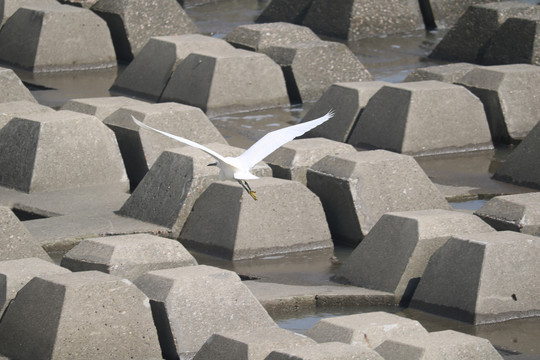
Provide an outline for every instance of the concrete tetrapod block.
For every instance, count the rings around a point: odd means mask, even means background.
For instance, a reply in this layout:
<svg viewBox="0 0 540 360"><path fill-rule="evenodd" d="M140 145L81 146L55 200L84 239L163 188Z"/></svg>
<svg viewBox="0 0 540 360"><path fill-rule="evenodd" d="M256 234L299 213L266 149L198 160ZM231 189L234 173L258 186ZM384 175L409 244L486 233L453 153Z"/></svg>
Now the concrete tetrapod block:
<svg viewBox="0 0 540 360"><path fill-rule="evenodd" d="M19 8L23 7L27 7L38 6L43 4L50 5L58 5L58 2L55 0L0 0L0 26L3 26L9 17L11 17Z"/></svg>
<svg viewBox="0 0 540 360"><path fill-rule="evenodd" d="M538 262L540 255L540 238L511 231L481 233L452 237L432 255L411 301L411 307L476 324L488 323L540 315L540 284L538 280L540 273Z"/></svg>
<svg viewBox="0 0 540 360"><path fill-rule="evenodd" d="M345 261L336 274L337 278L357 286L394 293L396 301L406 305L412 296L417 285L432 254L449 239L452 235L496 231L477 217L471 214L455 211L436 209L389 213L383 215L373 228Z"/></svg>
<svg viewBox="0 0 540 360"><path fill-rule="evenodd" d="M424 25L418 2L413 0L400 1L390 0L382 0L375 2L367 0L351 0L336 2L332 0L314 0L307 13L302 24L309 27L317 34L344 39L351 41L374 36L409 32L415 30L423 29Z"/></svg>
<svg viewBox="0 0 540 360"><path fill-rule="evenodd" d="M322 137L341 142L345 142L349 139L351 132L355 125L359 116L367 104L370 98L383 86L388 83L379 81L367 81L363 82L348 82L332 84L322 95L310 110L306 114L301 122L313 120L327 113L329 109L335 109L335 114L331 121L322 124L306 133L303 137Z"/></svg>
<svg viewBox="0 0 540 360"><path fill-rule="evenodd" d="M69 273L69 270L45 260L37 258L26 258L14 260L0 261L0 318L12 299L14 299L18 291L34 277L49 274Z"/></svg>
<svg viewBox="0 0 540 360"><path fill-rule="evenodd" d="M402 211L432 209L450 209L450 206L443 196L411 156L397 154L382 150L377 150L332 156L327 156L313 165L307 172L307 186L320 198L325 210L326 216L334 241L340 242L356 246L373 227L384 213L395 211Z"/></svg>
<svg viewBox="0 0 540 360"><path fill-rule="evenodd" d="M262 52L270 47L277 46L284 46L301 43L322 41L310 28L285 22L270 22L272 23L242 25L237 27L225 37L226 41L238 48L254 51L258 51Z"/></svg>
<svg viewBox="0 0 540 360"><path fill-rule="evenodd" d="M203 265L172 269L151 271L138 278L134 283L149 297L164 358L184 358L197 352L209 337L216 332L228 332L239 329L254 331L261 327L264 334L277 326L257 300L234 272Z"/></svg>
<svg viewBox="0 0 540 360"><path fill-rule="evenodd" d="M457 21L465 12L470 5L482 4L486 3L495 2L501 0L467 0L463 1L443 0L430 0L429 4L431 11L431 15L435 24L438 29L448 29L455 25Z"/></svg>
<svg viewBox="0 0 540 360"><path fill-rule="evenodd" d="M273 350L284 350L297 348L305 346L316 345L315 341L305 336L280 328L262 328L251 330L238 330L225 333L225 332L216 333L210 337L195 356L192 360L212 360L216 359L225 360L264 360Z"/></svg>
<svg viewBox="0 0 540 360"><path fill-rule="evenodd" d="M81 7L89 9L93 5L99 0L58 0L59 3L66 4Z"/></svg>
<svg viewBox="0 0 540 360"><path fill-rule="evenodd" d="M107 274L95 271L37 276L21 289L6 311L0 325L0 352L9 358L28 359L79 359L160 358L161 354L157 335L147 297L129 281Z"/></svg>
<svg viewBox="0 0 540 360"><path fill-rule="evenodd" d="M128 188L127 176L114 133L94 116L68 111L59 111L48 113L34 113L13 119L0 130L0 185L29 193L49 190L101 184L124 184Z"/></svg>
<svg viewBox="0 0 540 360"><path fill-rule="evenodd" d="M158 36L179 35L199 32L197 27L176 0L99 0L90 8L106 21L111 32L117 58L129 62L138 54L151 37Z"/></svg>
<svg viewBox="0 0 540 360"><path fill-rule="evenodd" d="M30 102L37 103L36 99L33 96L13 70L11 69L0 67L0 103L10 102L17 101L25 101Z"/></svg>
<svg viewBox="0 0 540 360"><path fill-rule="evenodd" d="M502 196L498 196L490 200L473 213L499 231L507 230L519 232L531 235L540 236L540 192L535 193L519 194Z"/></svg>
<svg viewBox="0 0 540 360"><path fill-rule="evenodd" d="M150 170L118 212L121 215L171 228L172 238L177 238L195 202L199 196L211 183L219 179L219 171L217 167L207 165L216 162L214 158L199 150L188 146L164 151L156 161ZM245 150L227 145L214 143L204 145L225 156L238 156ZM254 167L252 172L257 176L271 176L271 170L269 166L261 162Z"/></svg>
<svg viewBox="0 0 540 360"><path fill-rule="evenodd" d="M303 21L307 12L313 1L314 0L298 0L293 2L286 0L271 0L255 20L256 23L261 23L284 22L296 24L301 24Z"/></svg>
<svg viewBox="0 0 540 360"><path fill-rule="evenodd" d="M413 155L424 155L489 149L493 148L488 124L481 101L470 92L461 86L435 81L420 81L384 86L371 98L358 120L348 140L352 145L380 148Z"/></svg>
<svg viewBox="0 0 540 360"><path fill-rule="evenodd" d="M536 13L540 10L534 5L516 1L504 1L470 6L432 51L429 56L433 58L456 62L480 63L484 53L485 49L491 38L507 18L514 16Z"/></svg>
<svg viewBox="0 0 540 360"><path fill-rule="evenodd" d="M274 351L264 359L267 360L342 360L354 359L371 360L385 360L376 352L366 347L358 345L354 346L338 342L330 342L313 345L300 346L292 349Z"/></svg>
<svg viewBox="0 0 540 360"><path fill-rule="evenodd" d="M474 359L481 360L502 360L503 358L492 345L489 340L451 330L444 330L446 331L432 332L427 335L412 339L411 338L401 339L390 339L378 346L375 350L386 359L405 360L433 360L437 359L456 360Z"/></svg>
<svg viewBox="0 0 540 360"><path fill-rule="evenodd" d="M0 32L0 61L7 64L33 72L52 71L79 70L113 67L117 64L110 33L106 23L90 10L66 5L40 5L33 8L20 8L12 15L2 28Z"/></svg>
<svg viewBox="0 0 540 360"><path fill-rule="evenodd" d="M52 261L49 256L16 216L8 207L0 206L0 261L13 260L17 259L34 257L49 261Z"/></svg>
<svg viewBox="0 0 540 360"><path fill-rule="evenodd" d="M218 143L227 144L225 139L202 111L198 108L176 103L148 104L150 103L141 103L137 105L123 107L106 118L103 122L114 131L122 154L132 189L136 187L163 151L167 149L188 146L173 139L149 130L140 128L133 122L132 117L150 126L188 139L200 143Z"/></svg>
<svg viewBox="0 0 540 360"><path fill-rule="evenodd" d="M404 82L434 80L449 83L456 83L465 75L478 66L470 63L454 63L444 65L421 68L416 69L409 74L403 81Z"/></svg>
<svg viewBox="0 0 540 360"><path fill-rule="evenodd" d="M267 55L280 65L284 73L291 103L310 102L317 101L330 85L337 82L372 81L370 73L346 45L340 43L320 40L313 42L306 42L269 47L260 51Z"/></svg>
<svg viewBox="0 0 540 360"><path fill-rule="evenodd" d="M311 138L309 139L295 139L284 145L268 156L264 160L272 169L273 176L279 178L298 181L306 186L306 177L307 169L321 159L328 155L339 155L345 153L352 153L356 152L355 148L351 145L323 138Z"/></svg>
<svg viewBox="0 0 540 360"><path fill-rule="evenodd" d="M132 281L148 271L197 265L197 261L181 244L174 240L161 238L150 234L136 234L132 235L123 235L88 239L84 240L64 255L60 265L72 271L83 271L96 270L125 278Z"/></svg>
<svg viewBox="0 0 540 360"><path fill-rule="evenodd" d="M253 200L239 184L232 182L218 182L211 184L197 200L180 234L179 240L189 249L232 260L237 260L284 253L329 248L333 245L323 208L317 196L299 182L273 178L264 178L251 182L251 187L257 194L258 201Z"/></svg>
<svg viewBox="0 0 540 360"><path fill-rule="evenodd" d="M158 100L163 92L173 72L181 61L182 61L191 53L206 49L232 49L233 47L224 40L198 34L186 34L182 35L153 37L149 40L121 74L116 79L110 90L113 92L132 95L137 97L154 101Z"/></svg>
<svg viewBox="0 0 540 360"><path fill-rule="evenodd" d="M0 103L0 129L8 123L11 119L33 113L48 112L54 112L54 110L50 107L38 104L32 101L24 100L19 101L12 101L8 102Z"/></svg>
<svg viewBox="0 0 540 360"><path fill-rule="evenodd" d="M122 107L139 105L144 103L129 97L119 96L115 96L113 97L83 98L73 99L67 101L61 108L61 110L69 110L95 116L102 121L110 115Z"/></svg>
<svg viewBox="0 0 540 360"><path fill-rule="evenodd" d="M472 70L457 83L464 86L483 102L493 141L508 143L514 140L522 140L538 122L538 114L540 110L540 103L537 94L540 89L540 67L533 65L522 64L504 65L485 67L478 67Z"/></svg>
<svg viewBox="0 0 540 360"><path fill-rule="evenodd" d="M216 50L208 50L190 54L186 59L179 64L173 73L164 91L160 101L174 101L199 107L209 116L286 105L290 104L283 74L280 67L266 55L239 49L218 49Z"/></svg>
<svg viewBox="0 0 540 360"><path fill-rule="evenodd" d="M333 342L340 342L355 345L367 346L368 348L374 349L388 339L407 338L416 339L428 334L427 330L417 321L401 317L397 315L378 311L380 312L374 312L328 318L321 319L311 328L305 333L311 338L320 343Z"/></svg>

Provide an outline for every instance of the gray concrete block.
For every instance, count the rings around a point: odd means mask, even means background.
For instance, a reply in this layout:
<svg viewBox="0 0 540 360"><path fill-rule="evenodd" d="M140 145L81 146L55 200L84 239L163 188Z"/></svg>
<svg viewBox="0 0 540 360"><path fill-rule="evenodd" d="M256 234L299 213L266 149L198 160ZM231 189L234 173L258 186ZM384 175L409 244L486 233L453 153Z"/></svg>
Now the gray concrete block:
<svg viewBox="0 0 540 360"><path fill-rule="evenodd" d="M285 105L290 104L283 74L280 67L266 55L239 49L221 50L208 50L190 54L187 58L178 65L164 91L160 101L174 101L199 107L209 116Z"/></svg>
<svg viewBox="0 0 540 360"><path fill-rule="evenodd" d="M23 259L0 261L0 316L2 316L9 303L14 299L20 289L36 276L50 274L69 273L69 270L52 263L39 258L23 258Z"/></svg>
<svg viewBox="0 0 540 360"><path fill-rule="evenodd" d="M537 94L539 90L540 76L540 68L534 65L520 64L504 65L485 67L477 67L464 76L458 83L466 87L483 102L493 140L506 143L524 138L538 122L538 114L540 110L540 103L537 99Z"/></svg>
<svg viewBox="0 0 540 360"><path fill-rule="evenodd" d="M384 214L368 234L345 261L336 274L337 278L357 286L394 293L396 301L406 305L412 296L428 262L431 255L453 235L496 231L474 215L462 212L436 209L388 213Z"/></svg>
<svg viewBox="0 0 540 360"><path fill-rule="evenodd" d="M284 22L296 24L301 24L303 21L307 12L313 1L314 0L298 0L293 2L286 0L271 0L255 20L256 23Z"/></svg>
<svg viewBox="0 0 540 360"><path fill-rule="evenodd" d="M503 23L507 19L512 16L529 14L538 12L537 6L516 1L504 1L470 6L432 51L430 57L449 61L458 62L480 63L487 45L492 37Z"/></svg>
<svg viewBox="0 0 540 360"><path fill-rule="evenodd" d="M89 9L93 5L99 0L58 0L59 3L66 4L81 7Z"/></svg>
<svg viewBox="0 0 540 360"><path fill-rule="evenodd" d="M453 237L433 254L426 268L411 302L411 307L476 324L489 323L513 319L540 315L540 299L537 295L540 291L538 259L540 255L540 238L511 231L480 233Z"/></svg>
<svg viewBox="0 0 540 360"><path fill-rule="evenodd" d="M410 338L415 339L429 334L418 321L404 318L394 314L379 311L373 312L325 318L320 320L311 328L305 333L311 338L320 343L333 342L340 342L355 345L366 346L371 349L374 349L388 339L405 338Z"/></svg>
<svg viewBox="0 0 540 360"><path fill-rule="evenodd" d="M280 65L284 73L291 103L306 102L312 102L318 100L331 84L338 82L344 82L367 81L372 80L370 73L347 46L337 42L320 41L271 46L260 51L264 53Z"/></svg>
<svg viewBox="0 0 540 360"><path fill-rule="evenodd" d="M269 328L271 329L240 330L216 333L206 342L192 360L212 360L216 359L225 360L235 360L239 359L252 360L264 360L273 350L281 350L292 349L317 344L308 337L280 328Z"/></svg>
<svg viewBox="0 0 540 360"><path fill-rule="evenodd" d="M341 142L346 142L350 136L351 132L355 125L359 116L367 104L370 98L383 86L388 83L379 81L365 81L361 82L348 82L332 84L322 95L310 110L306 114L301 122L311 121L327 113L328 109L335 109L335 114L331 121L325 123L306 133L303 137L322 137Z"/></svg>
<svg viewBox="0 0 540 360"><path fill-rule="evenodd" d="M384 213L394 211L402 211L432 209L450 209L450 206L439 191L411 156L397 154L382 150L376 150L335 156L328 156L313 165L307 172L307 186L321 199L334 241L357 245L372 228Z"/></svg>
<svg viewBox="0 0 540 360"><path fill-rule="evenodd" d="M218 182L211 184L197 200L180 234L179 240L189 249L232 260L237 260L284 253L329 248L333 247L332 239L326 222L323 208L317 196L299 182L272 178L265 178L251 181L251 187L257 194L258 201L254 201L239 184L232 182Z"/></svg>
<svg viewBox="0 0 540 360"><path fill-rule="evenodd" d="M163 151L170 148L178 148L186 145L175 140L164 136L155 132L140 128L133 122L132 117L152 127L189 139L198 143L214 143L227 144L225 139L202 111L198 108L176 103L169 103L153 104L140 102L136 105L123 107L106 118L103 122L114 131L120 148L132 189L136 187Z"/></svg>
<svg viewBox="0 0 540 360"><path fill-rule="evenodd" d="M330 359L337 360L360 359L367 360L383 360L383 358L374 351L366 347L360 346L354 346L338 342L330 342L321 344L301 346L291 349L274 351L264 359L267 360L326 360Z"/></svg>
<svg viewBox="0 0 540 360"><path fill-rule="evenodd" d="M0 325L0 352L10 358L31 359L78 359L161 358L161 352L147 297L129 281L110 275L94 271L85 272L37 276L21 289L6 311Z"/></svg>
<svg viewBox="0 0 540 360"><path fill-rule="evenodd" d="M97 270L124 278L133 281L140 276L149 271L187 266L197 265L195 258L177 241L148 234L132 234L88 239L84 240L63 256L61 266L74 271L82 271Z"/></svg>
<svg viewBox="0 0 540 360"><path fill-rule="evenodd" d="M490 131L482 103L478 98L461 86L435 81L421 81L383 86L371 99L359 118L347 142L353 145L374 148L381 148L401 153L416 155L425 155L489 149L493 148Z"/></svg>
<svg viewBox="0 0 540 360"><path fill-rule="evenodd" d="M344 39L351 41L379 35L402 33L425 28L417 1L411 0L404 1L386 0L374 2L367 0L350 0L337 3L331 0L314 0L308 11L302 24L309 27L317 34Z"/></svg>
<svg viewBox="0 0 540 360"><path fill-rule="evenodd" d="M180 268L154 271L146 273L134 282L149 298L157 328L164 357L169 358L183 358L196 353L211 335L218 332L228 332L241 329L252 332L260 328L265 333L278 327L268 314L234 272L213 267L201 265Z"/></svg>
<svg viewBox="0 0 540 360"><path fill-rule="evenodd" d="M451 28L465 12L469 6L474 5L502 1L500 0L464 0L460 1L446 0L431 0L429 3L435 24L438 29Z"/></svg>
<svg viewBox="0 0 540 360"><path fill-rule="evenodd" d="M234 46L243 49L262 52L270 47L277 46L284 46L301 43L310 42L317 42L322 40L308 27L293 24L286 22L269 22L271 23L241 25L236 28L225 37L225 40ZM296 4L289 6L299 6Z"/></svg>
<svg viewBox="0 0 540 360"><path fill-rule="evenodd" d="M0 206L0 261L4 261L11 260L34 257L49 261L52 261L47 254L22 223L8 207Z"/></svg>
<svg viewBox="0 0 540 360"><path fill-rule="evenodd" d="M0 0L0 26L3 26L9 17L11 17L19 8L23 7L27 7L38 6L43 4L50 5L58 5L58 1L54 0Z"/></svg>
<svg viewBox="0 0 540 360"><path fill-rule="evenodd" d="M454 63L450 64L414 69L403 81L404 82L434 80L449 83L456 83L465 75L478 66L470 63Z"/></svg>
<svg viewBox="0 0 540 360"><path fill-rule="evenodd" d="M230 49L233 47L224 40L198 34L186 34L184 35L152 37L144 46L133 60L117 78L112 86L110 90L117 93L127 94L141 98L157 101L163 92L173 72L181 61L182 61L191 53L206 49Z"/></svg>
<svg viewBox="0 0 540 360"><path fill-rule="evenodd" d="M111 97L81 98L68 100L61 108L61 110L69 110L95 116L102 121L117 110L123 107L144 104L143 102L128 97L120 96L115 96Z"/></svg>
<svg viewBox="0 0 540 360"><path fill-rule="evenodd" d="M116 58L110 33L106 23L95 14L89 10L66 5L40 5L36 7L20 8L12 15L2 28L0 32L0 61L22 69L35 72L50 71L83 70L117 66Z"/></svg>
<svg viewBox="0 0 540 360"><path fill-rule="evenodd" d="M151 37L157 36L180 35L200 32L197 27L176 0L99 0L90 8L106 21L111 33L117 58L129 62L138 54Z"/></svg>
<svg viewBox="0 0 540 360"><path fill-rule="evenodd" d="M59 111L48 113L34 113L13 119L0 130L0 185L29 193L50 190L100 184L124 184L128 189L128 181L116 139L113 132L98 119L89 115L67 111Z"/></svg>
<svg viewBox="0 0 540 360"><path fill-rule="evenodd" d="M0 103L0 129L8 123L11 119L33 113L48 112L55 112L52 108L38 104L35 101L21 100L19 101L12 101Z"/></svg>
<svg viewBox="0 0 540 360"><path fill-rule="evenodd" d="M188 146L164 151L156 161L139 185L117 213L121 215L171 228L173 237L177 238L196 200L211 183L219 179L219 168L207 165L216 161L214 158L199 150ZM238 156L245 150L222 144L214 143L205 145L225 156ZM271 170L269 166L261 162L254 167L253 173L257 176L271 176Z"/></svg>
<svg viewBox="0 0 540 360"><path fill-rule="evenodd" d="M479 209L473 213L499 231L507 230L519 232L531 235L540 236L540 192L500 196L493 198L486 203Z"/></svg>
<svg viewBox="0 0 540 360"><path fill-rule="evenodd" d="M37 102L31 93L22 82L12 69L5 68L0 67L0 103L20 101L25 101L29 102L38 103Z"/></svg>
<svg viewBox="0 0 540 360"><path fill-rule="evenodd" d="M469 335L451 330L444 330L446 331L432 332L427 335L413 339L409 338L403 339L391 339L386 341L376 348L375 350L386 359L405 360L411 360L416 359L420 360L437 359L459 360L470 359L502 360L503 358L491 344L489 340L479 337Z"/></svg>
<svg viewBox="0 0 540 360"><path fill-rule="evenodd" d="M291 180L298 181L306 186L306 175L307 169L327 155L339 155L345 153L353 153L357 150L352 146L344 143L323 138L310 138L308 139L296 139L284 145L268 156L264 160L272 169L272 173L274 177Z"/></svg>

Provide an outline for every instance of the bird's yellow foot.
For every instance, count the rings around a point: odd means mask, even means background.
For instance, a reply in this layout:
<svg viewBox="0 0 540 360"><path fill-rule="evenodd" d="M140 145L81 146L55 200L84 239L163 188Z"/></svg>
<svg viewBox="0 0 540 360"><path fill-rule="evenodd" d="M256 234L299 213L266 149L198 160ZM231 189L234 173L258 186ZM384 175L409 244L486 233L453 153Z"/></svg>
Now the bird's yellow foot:
<svg viewBox="0 0 540 360"><path fill-rule="evenodd" d="M254 200L258 200L255 194L255 191L250 190L249 193L252 197Z"/></svg>

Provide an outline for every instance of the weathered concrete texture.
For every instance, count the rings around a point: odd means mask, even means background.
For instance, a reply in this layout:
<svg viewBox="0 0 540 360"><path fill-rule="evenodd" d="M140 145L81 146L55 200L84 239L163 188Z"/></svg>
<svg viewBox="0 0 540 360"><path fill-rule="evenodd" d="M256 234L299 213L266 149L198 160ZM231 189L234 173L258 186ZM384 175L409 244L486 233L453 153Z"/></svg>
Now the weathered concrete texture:
<svg viewBox="0 0 540 360"><path fill-rule="evenodd" d="M264 178L251 182L251 187L257 193L258 201L254 201L239 184L232 182L219 182L211 184L197 200L182 230L179 239L186 247L197 251L232 260L237 260L283 253L329 248L333 247L332 241L322 206L318 198L303 185L298 182L273 178Z"/></svg>
<svg viewBox="0 0 540 360"><path fill-rule="evenodd" d="M344 142L348 140L352 130L356 123L359 116L367 104L370 98L383 86L388 83L379 81L366 81L362 82L352 82L336 83L331 85L307 113L302 120L302 122L310 121L326 114L329 109L335 109L335 116L329 121L306 133L303 137L322 137L337 141Z"/></svg>
<svg viewBox="0 0 540 360"><path fill-rule="evenodd" d="M26 228L9 208L4 206L0 206L0 261L12 260L32 257L39 258L44 260L51 261L50 257L47 254Z"/></svg>
<svg viewBox="0 0 540 360"><path fill-rule="evenodd" d="M2 316L6 308L15 297L18 291L34 277L49 274L69 273L70 271L64 268L39 258L23 258L23 259L0 261L0 316Z"/></svg>
<svg viewBox="0 0 540 360"><path fill-rule="evenodd" d="M124 184L128 186L127 178L114 133L95 117L69 111L59 111L48 113L34 113L13 119L0 130L0 185L29 193L65 188L103 184Z"/></svg>
<svg viewBox="0 0 540 360"><path fill-rule="evenodd" d="M464 0L460 1L446 0L430 0L429 5L433 19L437 28L441 29L444 28L451 28L465 12L469 6L474 5L502 1L500 0Z"/></svg>
<svg viewBox="0 0 540 360"><path fill-rule="evenodd" d="M405 318L392 314L379 311L321 319L311 328L305 334L319 343L332 342L336 341L354 345L366 346L371 349L374 349L388 339L405 338L417 339L428 334L426 330L418 321Z"/></svg>
<svg viewBox="0 0 540 360"><path fill-rule="evenodd" d="M226 332L241 329L252 332L261 327L265 333L278 327L234 272L204 265L200 265L173 269L161 270L149 272L137 279L135 283L149 298L163 353L164 358L183 358L198 351L212 334L219 332Z"/></svg>
<svg viewBox="0 0 540 360"><path fill-rule="evenodd" d="M0 26L3 26L9 17L11 17L19 8L23 7L27 7L38 6L43 4L48 5L58 5L58 1L54 0L0 0Z"/></svg>
<svg viewBox="0 0 540 360"><path fill-rule="evenodd" d="M452 235L496 231L474 215L462 212L436 209L427 210L389 213L383 216L364 239L356 248L336 273L337 278L357 286L394 293L397 302L406 305L412 296L417 285L432 254L449 239Z"/></svg>
<svg viewBox="0 0 540 360"><path fill-rule="evenodd" d="M133 60L117 78L110 90L117 93L127 94L141 98L158 101L169 80L172 73L176 68L180 62L184 60L190 53L206 49L230 49L233 47L224 40L198 34L187 34L183 35L152 37L144 46Z"/></svg>
<svg viewBox="0 0 540 360"><path fill-rule="evenodd" d="M404 82L434 80L449 83L456 83L465 75L478 66L470 63L454 63L450 64L414 69L403 81Z"/></svg>
<svg viewBox="0 0 540 360"><path fill-rule="evenodd" d="M502 360L502 357L487 339L482 338L465 334L451 330L444 330L446 331L432 332L427 335L416 338L394 339L387 340L375 349L381 355L386 359L393 359L397 360L412 359L424 360L433 359L462 360L466 359L491 360Z"/></svg>
<svg viewBox="0 0 540 360"><path fill-rule="evenodd" d="M147 297L129 281L110 275L95 271L85 272L37 276L21 289L6 311L0 325L0 352L10 358L31 359L83 359L156 358L162 356Z"/></svg>
<svg viewBox="0 0 540 360"><path fill-rule="evenodd" d="M220 114L280 106L290 104L283 74L280 67L266 55L239 49L218 49L216 50L206 50L191 54L178 65L164 91L160 101L174 101L200 107L209 117Z"/></svg>
<svg viewBox="0 0 540 360"><path fill-rule="evenodd" d="M95 116L102 121L117 110L123 107L130 106L135 106L141 104L145 104L140 101L128 97L120 96L116 96L112 97L84 98L72 99L66 102L61 108L61 110L69 110Z"/></svg>
<svg viewBox="0 0 540 360"><path fill-rule="evenodd" d="M326 360L330 359L337 360L360 359L367 360L385 360L376 352L366 347L360 346L354 346L338 342L330 342L321 344L301 346L291 349L274 351L264 359L267 360Z"/></svg>
<svg viewBox="0 0 540 360"><path fill-rule="evenodd" d="M540 88L540 68L534 65L521 64L505 65L474 68L457 83L465 86L482 101L488 120L493 141L507 143L513 140L523 139L539 121L538 114L540 110L540 101L537 95Z"/></svg>
<svg viewBox="0 0 540 360"><path fill-rule="evenodd" d="M63 4L74 5L72 6L77 6L89 9L93 5L99 0L56 0L59 2Z"/></svg>
<svg viewBox="0 0 540 360"><path fill-rule="evenodd" d="M66 5L41 5L31 8L20 8L12 15L2 28L0 32L0 61L10 65L34 72L49 71L82 70L116 66L116 58L110 33L106 23L95 14L89 10Z"/></svg>
<svg viewBox="0 0 540 360"><path fill-rule="evenodd" d="M288 0L271 0L261 13L255 20L255 22L260 23L283 22L298 24L302 23L313 1L314 0L299 0L292 2Z"/></svg>
<svg viewBox="0 0 540 360"><path fill-rule="evenodd" d="M96 238L84 240L70 251L63 257L60 265L73 271L83 271L96 270L125 278L132 281L149 271L187 266L198 265L195 259L178 241L162 238L148 234L136 234L130 235Z"/></svg>
<svg viewBox="0 0 540 360"><path fill-rule="evenodd" d="M425 28L418 2L413 0L402 1L396 0L382 0L375 2L367 0L349 0L337 2L331 0L314 0L302 24L309 27L317 34L344 39L351 41L378 35L402 33Z"/></svg>
<svg viewBox="0 0 540 360"><path fill-rule="evenodd" d="M505 321L510 319L536 316L540 316L540 299L537 295L540 291L538 258L540 257L540 238L511 231L481 233L453 237L434 253L426 268L411 302L411 307L477 324Z"/></svg>
<svg viewBox="0 0 540 360"><path fill-rule="evenodd" d="M360 116L347 142L355 146L375 147L412 155L424 155L489 149L493 148L489 127L481 101L470 92L461 86L435 81L421 81L391 85L387 85L383 87L373 96Z"/></svg>
<svg viewBox="0 0 540 360"><path fill-rule="evenodd" d="M238 48L254 51L263 51L274 46L286 46L301 43L322 41L312 30L307 27L284 22L273 22L271 23L242 25L237 27L225 37L226 41ZM291 6L297 6L296 4Z"/></svg>
<svg viewBox="0 0 540 360"><path fill-rule="evenodd" d="M431 53L430 57L449 61L458 62L481 63L486 48L490 40L499 28L508 18L516 16L538 13L538 7L527 3L515 1L504 1L470 6L434 49Z"/></svg>
<svg viewBox="0 0 540 360"><path fill-rule="evenodd" d="M152 36L180 35L200 32L196 26L176 0L99 0L90 8L106 21L110 30L116 53L118 59L130 61L138 54Z"/></svg>
<svg viewBox="0 0 540 360"><path fill-rule="evenodd" d="M29 102L38 103L37 102L29 90L25 86L20 79L13 70L6 68L0 67L0 103L19 101L25 101ZM1 122L0 125L1 128Z"/></svg>
<svg viewBox="0 0 540 360"><path fill-rule="evenodd" d="M0 130L12 119L16 117L20 117L29 114L33 113L54 112L54 110L50 107L38 104L35 101L21 100L19 101L12 101L0 103Z"/></svg>
<svg viewBox="0 0 540 360"><path fill-rule="evenodd" d="M430 209L451 209L448 203L411 156L397 154L382 150L377 150L334 156L327 156L307 170L307 186L321 199L332 234L332 238L336 241L354 245L358 244L373 227L382 215L387 212Z"/></svg>
<svg viewBox="0 0 540 360"><path fill-rule="evenodd" d="M292 349L305 346L316 345L314 341L307 337L281 328L270 328L268 329L240 330L216 333L210 337L195 356L192 360L235 360L239 359L252 360L264 360L272 351Z"/></svg>
<svg viewBox="0 0 540 360"><path fill-rule="evenodd" d="M260 51L267 55L280 65L284 73L291 103L312 102L318 100L328 87L334 83L341 82L367 81L372 80L370 73L346 45L336 42L320 41L307 42L269 47Z"/></svg>
<svg viewBox="0 0 540 360"><path fill-rule="evenodd" d="M193 205L197 199L211 183L219 179L219 170L216 166L207 166L216 160L198 149L186 146L181 148L171 149L163 152L135 190L119 211L120 215L171 228L173 237L177 238L192 209ZM221 144L214 143L204 145L225 156L237 156L242 153L243 149ZM259 163L254 167L253 172L256 176L271 176L271 170L265 163Z"/></svg>
<svg viewBox="0 0 540 360"><path fill-rule="evenodd" d="M352 153L356 152L355 148L351 145L323 138L311 138L309 139L296 139L284 145L268 156L264 160L272 169L273 176L279 178L298 181L306 186L306 173L308 168L318 161L328 155L339 155L345 153Z"/></svg>
<svg viewBox="0 0 540 360"><path fill-rule="evenodd" d="M540 236L540 192L532 193L498 196L490 200L473 213L499 231L507 230L514 231L537 236Z"/></svg>
<svg viewBox="0 0 540 360"><path fill-rule="evenodd" d="M114 131L120 148L132 189L136 187L163 151L170 148L182 147L187 145L155 132L140 128L133 122L132 117L152 127L189 139L198 143L215 143L228 144L224 138L206 116L199 108L176 103L148 104L150 103L141 103L137 105L124 107L115 112L105 119L104 123Z"/></svg>

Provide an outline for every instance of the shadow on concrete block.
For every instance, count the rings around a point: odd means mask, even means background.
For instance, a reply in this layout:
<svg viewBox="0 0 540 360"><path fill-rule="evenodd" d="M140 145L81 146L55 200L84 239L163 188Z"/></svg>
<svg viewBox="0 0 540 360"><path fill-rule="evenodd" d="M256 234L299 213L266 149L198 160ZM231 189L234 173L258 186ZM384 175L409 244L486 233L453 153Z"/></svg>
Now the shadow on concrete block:
<svg viewBox="0 0 540 360"><path fill-rule="evenodd" d="M38 104L32 101L24 100L18 101L12 101L0 103L0 131L11 119L18 117L23 117L29 114L35 113L54 112L52 108Z"/></svg>
<svg viewBox="0 0 540 360"><path fill-rule="evenodd" d="M461 62L462 63L457 63L435 66L431 66L423 68L418 68L412 71L402 82L424 81L431 80L449 83L455 83L457 82L470 71L477 67L477 65Z"/></svg>
<svg viewBox="0 0 540 360"><path fill-rule="evenodd" d="M314 0L298 0L293 2L286 0L271 0L261 13L255 20L256 23L261 23L284 22L296 24L301 24L303 21L313 1Z"/></svg>
<svg viewBox="0 0 540 360"><path fill-rule="evenodd" d="M70 99L61 108L61 110L67 110L92 115L103 121L103 120L116 111L123 107L134 106L144 104L140 101L132 98L121 96L115 96L111 97L87 98Z"/></svg>

